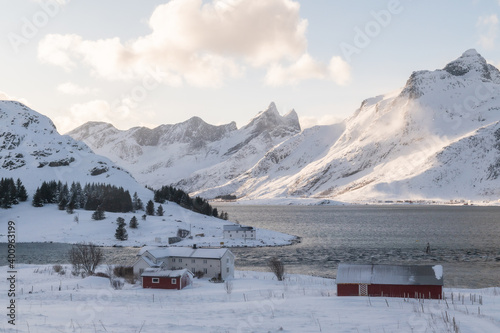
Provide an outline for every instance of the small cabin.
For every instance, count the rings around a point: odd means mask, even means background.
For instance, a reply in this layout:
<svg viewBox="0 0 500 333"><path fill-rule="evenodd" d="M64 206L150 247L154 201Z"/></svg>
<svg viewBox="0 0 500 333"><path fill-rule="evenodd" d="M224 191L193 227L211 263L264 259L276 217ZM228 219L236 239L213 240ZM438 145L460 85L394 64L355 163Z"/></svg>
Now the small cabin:
<svg viewBox="0 0 500 333"><path fill-rule="evenodd" d="M141 275L143 288L166 289L173 289L180 290L191 284L192 279L192 275L187 269L179 270L146 269Z"/></svg>
<svg viewBox="0 0 500 333"><path fill-rule="evenodd" d="M223 228L223 238L226 239L244 239L244 240L248 239L255 240L256 238L256 232L255 227L238 225L237 224L235 225L224 225Z"/></svg>
<svg viewBox="0 0 500 333"><path fill-rule="evenodd" d="M340 264L338 268L336 283L337 283L337 296L353 296L388 297L441 299L443 286L443 269L441 265L396 265L356 264Z"/></svg>

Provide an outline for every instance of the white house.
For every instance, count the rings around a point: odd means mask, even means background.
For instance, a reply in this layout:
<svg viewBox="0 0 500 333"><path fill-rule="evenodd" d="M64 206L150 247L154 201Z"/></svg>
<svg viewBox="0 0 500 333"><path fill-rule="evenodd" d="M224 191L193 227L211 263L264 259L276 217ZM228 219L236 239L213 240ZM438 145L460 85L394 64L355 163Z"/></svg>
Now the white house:
<svg viewBox="0 0 500 333"><path fill-rule="evenodd" d="M223 248L206 248L198 249L183 247L162 247L146 249L139 253L139 257L133 265L134 274L142 274L145 269L157 267L168 270L177 270L186 269L193 273L202 272L206 277L213 278L211 277L226 279L234 276L234 268L235 256L229 249Z"/></svg>
<svg viewBox="0 0 500 333"><path fill-rule="evenodd" d="M223 238L226 239L248 239L255 240L256 238L256 232L255 228L250 226L234 225L224 225L223 228Z"/></svg>

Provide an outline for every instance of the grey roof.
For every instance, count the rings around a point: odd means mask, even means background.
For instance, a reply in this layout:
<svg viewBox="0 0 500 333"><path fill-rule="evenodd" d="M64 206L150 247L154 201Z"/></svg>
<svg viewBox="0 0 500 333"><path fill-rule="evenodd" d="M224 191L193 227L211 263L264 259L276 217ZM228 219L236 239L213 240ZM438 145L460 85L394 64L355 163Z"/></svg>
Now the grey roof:
<svg viewBox="0 0 500 333"><path fill-rule="evenodd" d="M172 270L152 269L147 269L140 275L143 277L180 277L188 273L188 269L176 270Z"/></svg>
<svg viewBox="0 0 500 333"><path fill-rule="evenodd" d="M224 225L223 228L224 231L250 231L254 230L254 228L250 226L236 225Z"/></svg>
<svg viewBox="0 0 500 333"><path fill-rule="evenodd" d="M395 265L355 264L339 264L336 280L337 284L345 284L349 283L360 284L382 284L405 285L443 285L443 269L441 265Z"/></svg>

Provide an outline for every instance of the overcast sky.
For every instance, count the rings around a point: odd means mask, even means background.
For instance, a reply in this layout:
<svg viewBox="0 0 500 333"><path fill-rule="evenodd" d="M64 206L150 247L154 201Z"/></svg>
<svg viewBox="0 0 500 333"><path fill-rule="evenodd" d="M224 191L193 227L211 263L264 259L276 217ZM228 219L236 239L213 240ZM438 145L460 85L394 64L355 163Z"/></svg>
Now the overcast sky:
<svg viewBox="0 0 500 333"><path fill-rule="evenodd" d="M273 100L282 115L295 108L304 127L335 122L350 116L366 98L400 89L414 70L442 68L469 48L474 48L493 65L500 66L500 0L445 0L435 1L385 0L336 1L332 0L166 0L119 1L36 0L0 0L2 8L0 12L0 98L21 100L37 111L50 117L62 134L88 121L107 121L121 129L177 123L197 115L213 125L236 121L240 128Z"/></svg>

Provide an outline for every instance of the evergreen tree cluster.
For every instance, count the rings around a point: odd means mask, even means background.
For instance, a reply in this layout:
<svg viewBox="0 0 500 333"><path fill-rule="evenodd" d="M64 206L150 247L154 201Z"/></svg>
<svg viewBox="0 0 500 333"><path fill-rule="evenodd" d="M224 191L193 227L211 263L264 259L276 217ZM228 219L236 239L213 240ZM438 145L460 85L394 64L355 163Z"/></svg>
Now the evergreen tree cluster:
<svg viewBox="0 0 500 333"><path fill-rule="evenodd" d="M206 199L204 199L198 196L193 199L189 195L189 194L180 189L178 189L172 186L164 186L160 189L154 191L154 201L158 203L164 203L165 201L169 201L174 202L185 208L204 215L212 216L224 219L228 219L227 213L222 212L219 215L217 208L213 208Z"/></svg>
<svg viewBox="0 0 500 333"><path fill-rule="evenodd" d="M70 187L65 183L53 181L43 182L41 186L37 188L32 201L32 205L36 207L41 207L45 204L58 204L59 209L71 212L75 209L95 210L99 209L103 211L114 212L129 212L133 210L132 200L129 192L120 187L107 184L86 184L83 188L79 182L73 182Z"/></svg>
<svg viewBox="0 0 500 333"><path fill-rule="evenodd" d="M15 183L13 178L0 178L0 208L6 209L10 208L14 205L18 204L19 202L23 202L27 200L28 196L26 189L19 178Z"/></svg>

